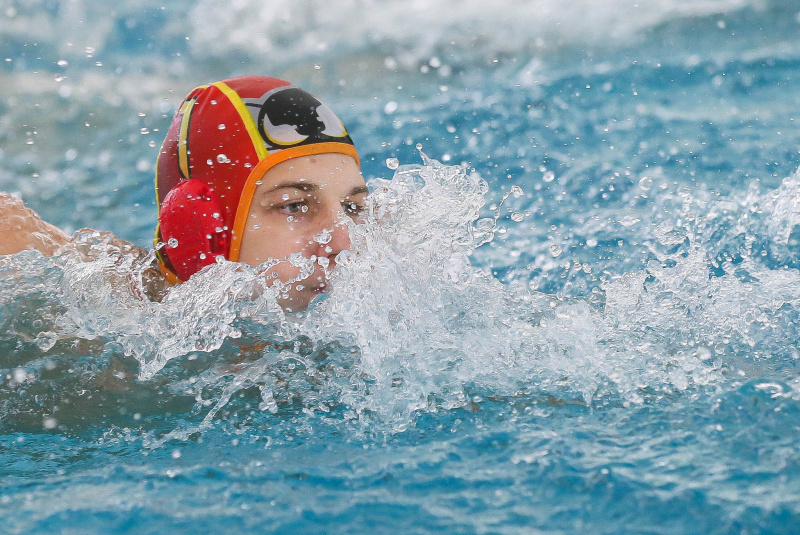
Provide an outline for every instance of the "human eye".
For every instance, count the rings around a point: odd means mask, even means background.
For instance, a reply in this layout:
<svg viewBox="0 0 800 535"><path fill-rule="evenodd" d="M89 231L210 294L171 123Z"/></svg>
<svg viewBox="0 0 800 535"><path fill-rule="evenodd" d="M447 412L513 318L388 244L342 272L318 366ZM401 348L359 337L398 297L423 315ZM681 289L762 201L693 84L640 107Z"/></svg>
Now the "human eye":
<svg viewBox="0 0 800 535"><path fill-rule="evenodd" d="M282 192L279 197L273 199L270 204L270 208L281 214L288 216L299 216L308 212L311 204L314 200L314 197L301 191Z"/></svg>
<svg viewBox="0 0 800 535"><path fill-rule="evenodd" d="M294 215L294 214L305 213L308 211L308 206L307 202L303 201L295 201L280 205L279 208L283 213Z"/></svg>
<svg viewBox="0 0 800 535"><path fill-rule="evenodd" d="M364 204L353 200L343 200L342 205L343 211L350 217L359 217L364 214L365 208Z"/></svg>

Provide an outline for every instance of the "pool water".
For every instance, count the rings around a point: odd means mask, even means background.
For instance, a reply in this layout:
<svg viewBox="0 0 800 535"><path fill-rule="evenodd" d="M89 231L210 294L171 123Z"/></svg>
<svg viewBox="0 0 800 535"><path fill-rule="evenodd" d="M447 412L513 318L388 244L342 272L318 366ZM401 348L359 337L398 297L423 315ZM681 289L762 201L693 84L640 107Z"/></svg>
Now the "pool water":
<svg viewBox="0 0 800 535"><path fill-rule="evenodd" d="M346 1L333 10L324 2L181 0L168 5L142 0L112 6L98 0L1 3L0 189L18 195L46 219L77 235L77 247L51 259L29 251L0 260L0 531L11 533L373 533L796 533L800 520L800 154L796 119L800 98L800 2L721 0L645 2L465 1ZM137 294L153 258L124 255L99 228L150 250L155 212L152 179L157 148L179 101L195 85L244 73L287 77L339 112L356 143L372 192L368 224L350 226L353 247L333 275L333 291L303 314L283 315L256 268L218 263L153 303Z"/></svg>

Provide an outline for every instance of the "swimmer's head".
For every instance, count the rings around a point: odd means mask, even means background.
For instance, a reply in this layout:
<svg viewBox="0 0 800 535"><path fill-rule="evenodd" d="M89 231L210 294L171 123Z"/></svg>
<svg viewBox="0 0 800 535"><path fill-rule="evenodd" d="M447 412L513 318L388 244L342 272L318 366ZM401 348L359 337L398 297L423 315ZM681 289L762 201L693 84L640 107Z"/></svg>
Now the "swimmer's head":
<svg viewBox="0 0 800 535"><path fill-rule="evenodd" d="M358 154L343 124L331 110L310 94L282 80L267 77L245 76L198 87L187 96L176 113L159 154L156 171L156 194L159 211L159 225L156 231L156 244L163 243L159 256L167 276L178 281L185 280L220 256L232 261L239 261L254 194L269 171L285 161L333 154L358 172ZM261 256L256 253L240 260L255 263ZM254 238L249 240L252 247L257 245ZM271 175L280 180L277 172Z"/></svg>

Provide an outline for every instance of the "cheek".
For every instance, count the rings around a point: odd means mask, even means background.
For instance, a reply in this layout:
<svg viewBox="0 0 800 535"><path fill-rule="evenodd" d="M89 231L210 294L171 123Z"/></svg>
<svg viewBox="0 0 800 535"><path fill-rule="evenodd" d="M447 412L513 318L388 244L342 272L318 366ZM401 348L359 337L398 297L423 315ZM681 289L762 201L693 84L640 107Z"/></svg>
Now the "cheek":
<svg viewBox="0 0 800 535"><path fill-rule="evenodd" d="M299 225L289 224L264 228L264 239L269 241L273 250L283 252L284 256L296 252L303 252L311 240Z"/></svg>
<svg viewBox="0 0 800 535"><path fill-rule="evenodd" d="M299 268L293 266L287 262L282 262L277 265L272 267L266 275L271 281L278 280L286 284L290 280L296 278L299 273Z"/></svg>
<svg viewBox="0 0 800 535"><path fill-rule="evenodd" d="M248 245L252 246L252 251L257 252L260 262L265 261L269 258L283 259L294 253L305 253L309 247L313 245L313 237L307 236L298 225L289 224L273 225L255 223L248 228L247 241Z"/></svg>

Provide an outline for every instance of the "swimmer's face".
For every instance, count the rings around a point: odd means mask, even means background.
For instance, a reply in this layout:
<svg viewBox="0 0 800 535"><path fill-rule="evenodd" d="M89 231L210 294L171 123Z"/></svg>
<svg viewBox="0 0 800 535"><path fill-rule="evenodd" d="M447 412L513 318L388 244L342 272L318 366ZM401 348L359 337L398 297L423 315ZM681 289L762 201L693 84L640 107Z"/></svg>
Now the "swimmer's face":
<svg viewBox="0 0 800 535"><path fill-rule="evenodd" d="M355 160L351 156L333 153L301 157L277 164L265 173L255 191L241 243L239 261L255 266L271 260L281 260L265 273L269 280L278 280L289 287L279 296L279 303L288 311L303 310L318 295L325 291L327 283L322 264L328 263L328 271L335 266L337 255L350 247L347 219L357 220L364 208L368 190ZM288 258L296 254L314 262L314 270L309 277L296 281L302 268L292 265Z"/></svg>

